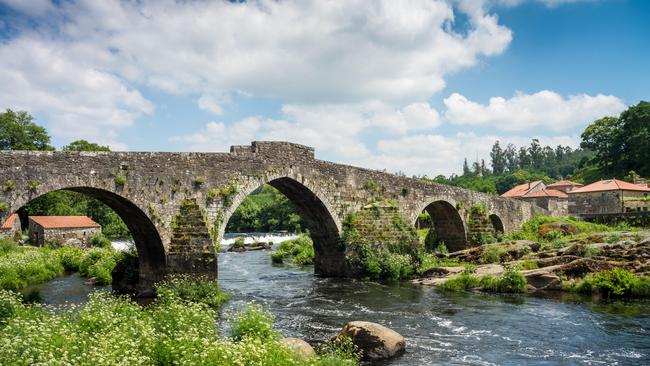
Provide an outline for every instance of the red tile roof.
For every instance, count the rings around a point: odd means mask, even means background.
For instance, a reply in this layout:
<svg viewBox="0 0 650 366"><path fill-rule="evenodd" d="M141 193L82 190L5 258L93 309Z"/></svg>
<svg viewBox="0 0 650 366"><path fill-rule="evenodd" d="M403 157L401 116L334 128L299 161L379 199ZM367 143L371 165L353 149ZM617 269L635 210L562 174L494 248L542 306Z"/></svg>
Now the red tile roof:
<svg viewBox="0 0 650 366"><path fill-rule="evenodd" d="M102 227L87 216L29 216L29 219L32 220L44 228L49 229L76 228L97 228Z"/></svg>
<svg viewBox="0 0 650 366"><path fill-rule="evenodd" d="M12 229L18 216L17 214L12 214L12 215L8 217L6 221L4 222L0 228L3 229Z"/></svg>
<svg viewBox="0 0 650 366"><path fill-rule="evenodd" d="M616 190L633 191L650 192L650 188L644 187L639 185L626 182L615 179L610 179L608 180L602 180L588 185L580 188L575 189L569 192L569 194L580 193L584 193Z"/></svg>
<svg viewBox="0 0 650 366"><path fill-rule="evenodd" d="M585 185L567 180L560 180L560 181L547 185L548 188L565 187L569 186L576 187L581 187Z"/></svg>
<svg viewBox="0 0 650 366"><path fill-rule="evenodd" d="M501 197L521 197L525 195L532 189L543 182L542 180L537 180L539 181L529 182L531 183L526 183L516 186L508 191L502 194Z"/></svg>
<svg viewBox="0 0 650 366"><path fill-rule="evenodd" d="M525 197L523 198L538 197L551 197L564 198L568 198L567 194L561 191L552 189L542 189L542 190L534 192L529 193L522 197Z"/></svg>

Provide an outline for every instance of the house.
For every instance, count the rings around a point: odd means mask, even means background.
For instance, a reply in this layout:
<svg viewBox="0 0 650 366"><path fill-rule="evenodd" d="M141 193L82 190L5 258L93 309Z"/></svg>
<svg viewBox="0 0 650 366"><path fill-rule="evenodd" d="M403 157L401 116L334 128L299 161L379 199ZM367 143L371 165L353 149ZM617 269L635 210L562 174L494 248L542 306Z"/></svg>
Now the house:
<svg viewBox="0 0 650 366"><path fill-rule="evenodd" d="M14 238L18 237L21 233L21 223L19 218L17 214L12 214L0 227L0 236L5 236L9 237Z"/></svg>
<svg viewBox="0 0 650 366"><path fill-rule="evenodd" d="M77 239L87 246L91 237L96 234L101 233L101 226L86 216L29 216L28 221L29 235L31 242L35 245L41 246L49 242L55 242L63 244L72 239Z"/></svg>
<svg viewBox="0 0 650 366"><path fill-rule="evenodd" d="M562 191L554 189L543 189L541 190L529 193L520 198L532 202L541 207L550 211L551 216L568 216L568 194Z"/></svg>
<svg viewBox="0 0 650 366"><path fill-rule="evenodd" d="M546 186L542 180L531 182L518 185L506 192L501 195L501 197L512 198L522 198L527 194L539 191L546 188Z"/></svg>
<svg viewBox="0 0 650 366"><path fill-rule="evenodd" d="M567 193L573 190L574 189L583 187L585 185L567 180L560 180L560 181L547 185L547 188L550 189L557 190L562 192Z"/></svg>
<svg viewBox="0 0 650 366"><path fill-rule="evenodd" d="M650 188L640 185L614 179L609 179L596 182L583 187L574 189L568 192L569 198L568 208L569 214L581 215L600 214L610 214L630 212L646 212L650 210Z"/></svg>

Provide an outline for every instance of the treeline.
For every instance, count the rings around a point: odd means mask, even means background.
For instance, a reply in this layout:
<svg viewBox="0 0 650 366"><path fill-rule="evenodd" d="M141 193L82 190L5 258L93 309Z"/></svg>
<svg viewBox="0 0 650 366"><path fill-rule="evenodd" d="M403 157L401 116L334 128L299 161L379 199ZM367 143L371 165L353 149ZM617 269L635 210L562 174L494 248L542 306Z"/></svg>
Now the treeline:
<svg viewBox="0 0 650 366"><path fill-rule="evenodd" d="M112 209L100 201L88 196L79 193L68 191L54 191L36 198L19 210L19 214L25 227L27 216L79 215L88 216L101 225L106 236L113 237L126 237L130 236L127 226ZM29 113L22 111L16 112L8 108L5 112L0 113L0 150L29 150L52 151L56 149L50 145L51 139L45 128L36 124ZM84 140L77 140L63 147L62 151L110 151L109 146L104 146Z"/></svg>
<svg viewBox="0 0 650 366"><path fill-rule="evenodd" d="M482 160L470 164L465 158L462 175L451 174L448 178L441 174L432 179L425 176L420 179L467 188L483 192L501 194L516 185L535 180L550 182L561 179L569 179L582 183L588 183L607 178L617 178L631 181L640 177L650 177L650 103L643 101L629 108L618 117L606 117L596 120L585 129L581 136L582 140L579 148L573 149L568 146L542 146L538 139L532 139L530 145L518 147L510 143L504 147L497 140L492 147L489 162Z"/></svg>
<svg viewBox="0 0 650 366"><path fill-rule="evenodd" d="M226 232L265 232L280 231L301 232L304 227L304 224L300 216L298 215L294 206L285 196L276 189L269 185L264 185L255 191L242 202L231 217L226 227Z"/></svg>

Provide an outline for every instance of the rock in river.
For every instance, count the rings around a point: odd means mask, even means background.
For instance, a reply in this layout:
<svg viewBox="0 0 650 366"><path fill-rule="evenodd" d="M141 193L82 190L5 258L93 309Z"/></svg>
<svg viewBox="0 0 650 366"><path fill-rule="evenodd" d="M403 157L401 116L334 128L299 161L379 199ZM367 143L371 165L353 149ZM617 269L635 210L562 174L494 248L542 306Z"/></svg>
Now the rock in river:
<svg viewBox="0 0 650 366"><path fill-rule="evenodd" d="M349 337L356 346L362 351L364 360L382 360L392 358L404 353L406 345L403 336L391 329L376 323L361 321L353 321L346 324L340 332L337 337L344 336Z"/></svg>
<svg viewBox="0 0 650 366"><path fill-rule="evenodd" d="M282 339L281 342L290 348L300 354L306 358L310 358L316 355L316 354L312 346L304 340L296 338L287 337Z"/></svg>

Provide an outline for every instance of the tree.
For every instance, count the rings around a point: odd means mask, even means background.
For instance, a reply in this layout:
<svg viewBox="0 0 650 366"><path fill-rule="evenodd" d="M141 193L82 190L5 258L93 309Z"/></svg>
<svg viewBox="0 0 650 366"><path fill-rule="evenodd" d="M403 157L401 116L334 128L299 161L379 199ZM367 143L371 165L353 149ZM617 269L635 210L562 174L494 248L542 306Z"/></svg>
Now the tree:
<svg viewBox="0 0 650 366"><path fill-rule="evenodd" d="M72 142L67 145L63 146L62 150L65 151L111 151L109 147L100 145L96 143L92 143L82 139L83 140L77 140Z"/></svg>
<svg viewBox="0 0 650 366"><path fill-rule="evenodd" d="M529 150L524 147L519 147L518 160L519 164L518 168L520 169L524 169L528 168L531 164L531 160L528 151Z"/></svg>
<svg viewBox="0 0 650 366"><path fill-rule="evenodd" d="M502 174L505 170L507 164L506 157L502 149L498 140L494 144L490 153L492 170L493 174L497 175Z"/></svg>
<svg viewBox="0 0 650 366"><path fill-rule="evenodd" d="M514 144L510 143L511 144L508 144L504 152L504 157L506 161L506 165L508 172L512 173L513 172L517 170L519 165L519 161L517 155L516 148Z"/></svg>
<svg viewBox="0 0 650 366"><path fill-rule="evenodd" d="M650 102L643 101L621 113L619 120L622 133L621 140L616 142L623 144L620 148L623 152L621 157L623 173L630 170L635 170L642 176L650 176Z"/></svg>
<svg viewBox="0 0 650 366"><path fill-rule="evenodd" d="M531 144L528 150L530 158L530 163L535 170L539 170L543 167L544 161L544 157L543 150L540 144L538 139L532 139Z"/></svg>
<svg viewBox="0 0 650 366"><path fill-rule="evenodd" d="M50 151L55 149L50 144L50 137L44 128L33 122L33 117L28 113L24 111L15 112L8 108L5 113L0 113L0 150L41 150Z"/></svg>
<svg viewBox="0 0 650 366"><path fill-rule="evenodd" d="M471 173L470 170L468 163L467 158L465 158L463 164L463 175L469 175Z"/></svg>
<svg viewBox="0 0 650 366"><path fill-rule="evenodd" d="M615 117L605 117L595 121L585 129L581 136L582 140L580 147L594 151L595 155L593 161L600 169L602 174L610 175L614 175L615 168L622 153L621 128L621 123L619 119Z"/></svg>

